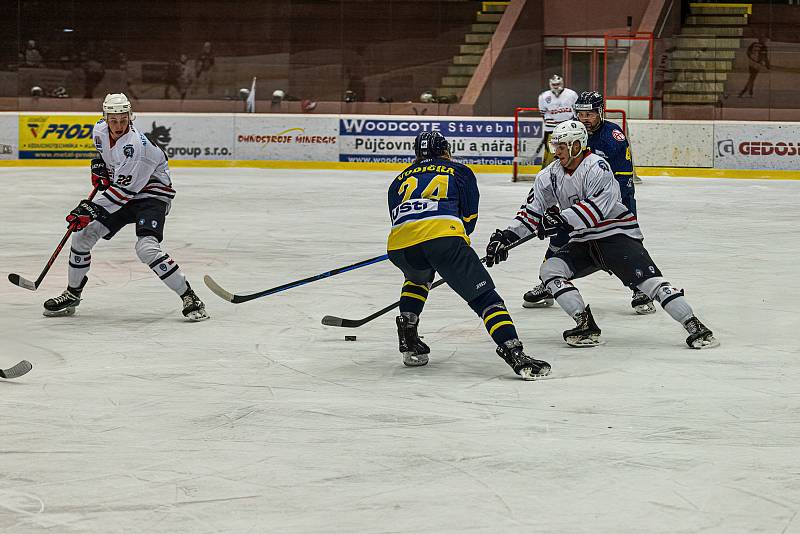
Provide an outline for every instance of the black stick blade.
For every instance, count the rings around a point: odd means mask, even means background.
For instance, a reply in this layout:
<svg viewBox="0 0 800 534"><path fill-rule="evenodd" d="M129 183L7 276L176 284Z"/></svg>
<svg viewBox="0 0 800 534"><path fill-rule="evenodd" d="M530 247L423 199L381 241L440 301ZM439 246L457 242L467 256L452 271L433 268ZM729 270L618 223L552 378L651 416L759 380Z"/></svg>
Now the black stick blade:
<svg viewBox="0 0 800 534"><path fill-rule="evenodd" d="M0 378L7 379L12 379L17 378L29 372L32 368L32 364L26 360L22 360L17 364L10 368L6 370L0 369Z"/></svg>
<svg viewBox="0 0 800 534"><path fill-rule="evenodd" d="M8 280L13 284L20 287L33 291L34 291L38 288L34 283L19 275L11 272L8 276Z"/></svg>
<svg viewBox="0 0 800 534"><path fill-rule="evenodd" d="M322 318L322 324L328 326L332 326L339 327L343 326L342 324L343 320L342 318L329 315L327 315Z"/></svg>

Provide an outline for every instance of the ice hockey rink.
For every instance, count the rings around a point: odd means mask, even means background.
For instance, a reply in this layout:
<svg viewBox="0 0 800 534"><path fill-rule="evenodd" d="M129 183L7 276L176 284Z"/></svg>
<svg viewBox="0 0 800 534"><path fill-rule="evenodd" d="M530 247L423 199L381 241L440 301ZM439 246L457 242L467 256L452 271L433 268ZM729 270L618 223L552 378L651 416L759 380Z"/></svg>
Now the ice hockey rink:
<svg viewBox="0 0 800 534"><path fill-rule="evenodd" d="M383 253L388 226L384 192L393 172L173 168L177 196L167 221L164 247L184 269L213 318L200 324L183 321L179 300L135 257L132 227L95 247L89 283L75 317L43 318L41 304L66 286L66 253L35 294L5 282L6 272L36 278L65 229L64 216L90 188L87 168L0 168L3 184L0 259L0 368L25 358L35 368L21 379L1 381L0 531L4 533L262 533L484 533L667 533L800 532L800 379L797 203L800 182L647 177L636 193L646 245L667 279L683 289L696 312L722 342L715 350L691 351L684 344L685 331L660 309L654 316L633 315L629 291L603 272L577 282L603 331L605 346L578 350L564 345L560 331L575 325L559 308L523 310L520 296L534 284L545 245L537 240L511 251L509 261L491 270L529 353L553 364L549 379L523 383L498 356L478 317L446 286L432 291L419 328L433 351L428 367L406 369L400 361L392 312L356 330L321 326L323 314L360 318L398 299L402 275L387 261L236 306L217 298L201 282L205 273L235 292L254 292ZM481 212L473 243L481 255L491 232L509 222L531 186L498 174L480 174Z"/></svg>

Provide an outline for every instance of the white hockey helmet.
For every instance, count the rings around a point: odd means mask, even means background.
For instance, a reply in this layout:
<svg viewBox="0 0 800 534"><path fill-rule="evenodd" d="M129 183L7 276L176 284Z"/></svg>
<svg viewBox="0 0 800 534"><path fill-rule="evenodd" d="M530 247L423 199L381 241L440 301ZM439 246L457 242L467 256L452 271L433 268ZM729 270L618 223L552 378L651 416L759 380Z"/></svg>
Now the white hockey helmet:
<svg viewBox="0 0 800 534"><path fill-rule="evenodd" d="M580 152L588 147L588 133L584 124L577 120L568 120L562 122L556 126L551 135L550 142L554 153L557 146L562 143L566 144L569 147L570 155L572 157L579 155L571 153L575 141L579 141L580 145Z"/></svg>
<svg viewBox="0 0 800 534"><path fill-rule="evenodd" d="M103 108L103 115L106 119L109 113L128 113L131 122L134 118L130 101L124 93L118 93L116 94L107 94L104 100L102 108Z"/></svg>
<svg viewBox="0 0 800 534"><path fill-rule="evenodd" d="M564 81L562 77L558 74L554 74L549 80L549 86L552 92L558 97L564 88Z"/></svg>

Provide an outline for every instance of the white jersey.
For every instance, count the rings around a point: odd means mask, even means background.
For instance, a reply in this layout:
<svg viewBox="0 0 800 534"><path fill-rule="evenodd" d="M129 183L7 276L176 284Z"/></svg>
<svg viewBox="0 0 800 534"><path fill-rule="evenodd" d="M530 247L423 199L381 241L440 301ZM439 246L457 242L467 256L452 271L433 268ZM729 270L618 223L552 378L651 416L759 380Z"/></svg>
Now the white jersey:
<svg viewBox="0 0 800 534"><path fill-rule="evenodd" d="M168 204L175 195L172 185L166 156L162 150L154 145L131 124L128 132L119 138L112 148L106 121L102 119L95 124L92 135L95 146L108 168L112 184L108 189L94 199L95 203L106 209L110 213L114 213L132 199L154 198Z"/></svg>
<svg viewBox="0 0 800 534"><path fill-rule="evenodd" d="M559 123L574 118L573 106L578 98L577 93L569 88L564 88L558 97L550 90L545 91L540 94L538 100L538 107L544 118L544 132L551 132Z"/></svg>
<svg viewBox="0 0 800 534"><path fill-rule="evenodd" d="M620 187L607 161L587 150L584 159L570 175L565 170L557 159L538 173L528 196L526 204L522 205L509 229L519 236L524 237L535 232L540 223L542 215L549 207L558 206L561 214L574 229L570 234L570 240L579 241L589 241L617 234L622 234L638 240L644 240L636 217L621 201Z"/></svg>

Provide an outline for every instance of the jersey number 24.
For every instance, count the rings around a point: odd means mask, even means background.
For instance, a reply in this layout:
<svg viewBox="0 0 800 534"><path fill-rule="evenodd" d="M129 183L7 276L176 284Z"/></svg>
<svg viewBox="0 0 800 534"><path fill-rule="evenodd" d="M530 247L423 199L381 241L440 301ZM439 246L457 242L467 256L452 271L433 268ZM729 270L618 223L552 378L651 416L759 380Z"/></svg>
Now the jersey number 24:
<svg viewBox="0 0 800 534"><path fill-rule="evenodd" d="M438 200L447 197L449 180L449 176L444 174L434 176L430 182L420 195L419 198L425 199ZM399 187L398 192L403 195L402 202L406 202L412 197L418 186L418 179L413 176L408 176Z"/></svg>

